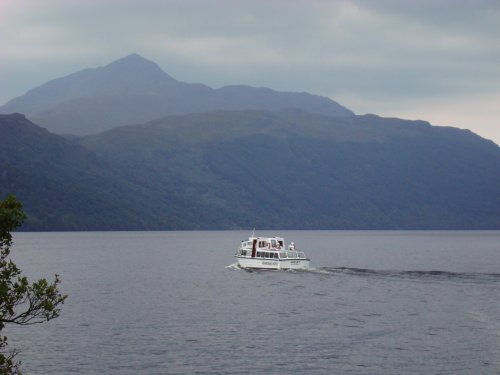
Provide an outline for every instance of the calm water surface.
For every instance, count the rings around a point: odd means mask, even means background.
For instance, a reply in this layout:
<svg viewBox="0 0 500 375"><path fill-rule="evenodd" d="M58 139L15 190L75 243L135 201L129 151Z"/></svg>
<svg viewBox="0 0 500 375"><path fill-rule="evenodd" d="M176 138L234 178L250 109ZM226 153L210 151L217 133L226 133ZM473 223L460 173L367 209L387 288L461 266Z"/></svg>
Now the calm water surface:
<svg viewBox="0 0 500 375"><path fill-rule="evenodd" d="M365 232L303 231L259 232L258 235L283 235L288 242L292 240L311 257L314 269L308 272L270 271L249 272L233 267L233 254L240 241L249 237L249 232L112 232L80 233L16 233L13 258L31 279L61 274L63 292L70 294L59 319L41 325L9 328L10 347L19 349L25 372L32 374L399 374L500 374L500 232Z"/></svg>

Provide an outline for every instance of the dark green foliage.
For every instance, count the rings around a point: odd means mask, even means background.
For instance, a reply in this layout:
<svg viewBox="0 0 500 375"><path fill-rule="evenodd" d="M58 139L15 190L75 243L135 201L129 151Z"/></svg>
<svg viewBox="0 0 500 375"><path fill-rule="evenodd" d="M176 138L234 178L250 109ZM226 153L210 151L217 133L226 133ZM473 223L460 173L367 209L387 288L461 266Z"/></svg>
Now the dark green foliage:
<svg viewBox="0 0 500 375"><path fill-rule="evenodd" d="M0 202L0 334L7 324L28 325L48 321L59 316L60 308L66 297L60 294L58 288L60 281L57 275L51 284L44 278L30 284L27 277L23 276L20 269L9 258L12 241L11 232L21 225L25 218L21 204L11 195L4 200ZM20 362L15 361L16 351L7 352L7 337L0 335L0 374L4 375L15 374L20 374Z"/></svg>
<svg viewBox="0 0 500 375"><path fill-rule="evenodd" d="M144 207L150 200L147 192L143 192L143 187L131 184L124 178L122 173L116 170L84 148L60 136L54 135L28 121L21 115L0 115L0 194L14 193L23 202L29 217L23 226L23 230L119 230L131 229L135 226L143 228L151 226L157 230L163 223L143 215Z"/></svg>
<svg viewBox="0 0 500 375"><path fill-rule="evenodd" d="M270 206L280 213L280 222L286 228L325 229L474 229L500 227L500 198L491 185L500 186L498 175L500 168L498 156L491 159L475 156L482 153L479 147L473 155L464 155L461 148L445 150L448 154L442 155L443 140L423 139L395 139L380 143L334 143L317 139L291 138L284 142L257 137L251 137L227 143L211 152L210 158L213 169L237 185L244 186L249 195L261 197L256 204L262 213ZM474 170L470 170L466 163L474 164ZM238 158L228 157L238 152Z"/></svg>
<svg viewBox="0 0 500 375"><path fill-rule="evenodd" d="M122 127L92 136L70 141L42 130L24 119L15 128L23 137L16 133L7 151L0 151L0 184L0 192L14 192L23 199L30 218L23 228L30 230L230 229L237 228L326 229L500 229L500 150L498 146L467 131L451 128L435 127L425 122L382 118L372 115L335 118L291 110L279 112L259 111L224 111L169 117L142 125ZM13 134L15 129L4 127L4 134Z"/></svg>

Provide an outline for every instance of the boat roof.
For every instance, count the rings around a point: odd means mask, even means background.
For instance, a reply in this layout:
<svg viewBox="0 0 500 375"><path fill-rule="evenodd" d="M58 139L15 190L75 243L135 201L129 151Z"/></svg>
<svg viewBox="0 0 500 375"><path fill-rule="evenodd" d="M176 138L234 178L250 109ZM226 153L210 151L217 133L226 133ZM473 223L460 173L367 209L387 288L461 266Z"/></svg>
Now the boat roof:
<svg viewBox="0 0 500 375"><path fill-rule="evenodd" d="M270 237L254 236L250 236L248 240L250 241L255 239L260 240L273 240L271 239L280 240L284 240L284 237L276 236Z"/></svg>

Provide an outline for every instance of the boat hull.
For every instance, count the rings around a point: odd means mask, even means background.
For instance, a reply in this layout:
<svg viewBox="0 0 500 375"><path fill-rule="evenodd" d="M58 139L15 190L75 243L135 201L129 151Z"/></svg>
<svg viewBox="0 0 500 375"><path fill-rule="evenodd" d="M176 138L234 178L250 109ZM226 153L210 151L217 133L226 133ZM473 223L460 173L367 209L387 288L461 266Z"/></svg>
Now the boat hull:
<svg viewBox="0 0 500 375"><path fill-rule="evenodd" d="M252 258L246 257L236 256L239 267L246 269L248 268L253 269L262 269L281 270L294 269L305 270L309 269L310 264L310 260L305 258L299 259L270 259Z"/></svg>

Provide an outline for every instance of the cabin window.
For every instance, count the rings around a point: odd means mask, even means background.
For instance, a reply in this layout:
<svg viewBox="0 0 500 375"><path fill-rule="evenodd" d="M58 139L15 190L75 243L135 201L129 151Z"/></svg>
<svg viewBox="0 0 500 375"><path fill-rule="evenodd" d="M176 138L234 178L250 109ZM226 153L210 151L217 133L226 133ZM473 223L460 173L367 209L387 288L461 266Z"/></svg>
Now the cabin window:
<svg viewBox="0 0 500 375"><path fill-rule="evenodd" d="M261 252L257 251L256 255L257 257L261 257Z"/></svg>
<svg viewBox="0 0 500 375"><path fill-rule="evenodd" d="M274 253L274 258L277 259L278 257L278 253Z"/></svg>
<svg viewBox="0 0 500 375"><path fill-rule="evenodd" d="M269 258L270 253L268 252L266 252L265 255L266 258Z"/></svg>
<svg viewBox="0 0 500 375"><path fill-rule="evenodd" d="M285 252L281 252L280 255L281 258L287 258L286 253Z"/></svg>
<svg viewBox="0 0 500 375"><path fill-rule="evenodd" d="M241 253L242 256L246 256L247 255L247 251L246 250L242 250Z"/></svg>
<svg viewBox="0 0 500 375"><path fill-rule="evenodd" d="M274 240L271 240L271 247L275 248L276 246L276 240L272 239Z"/></svg>

